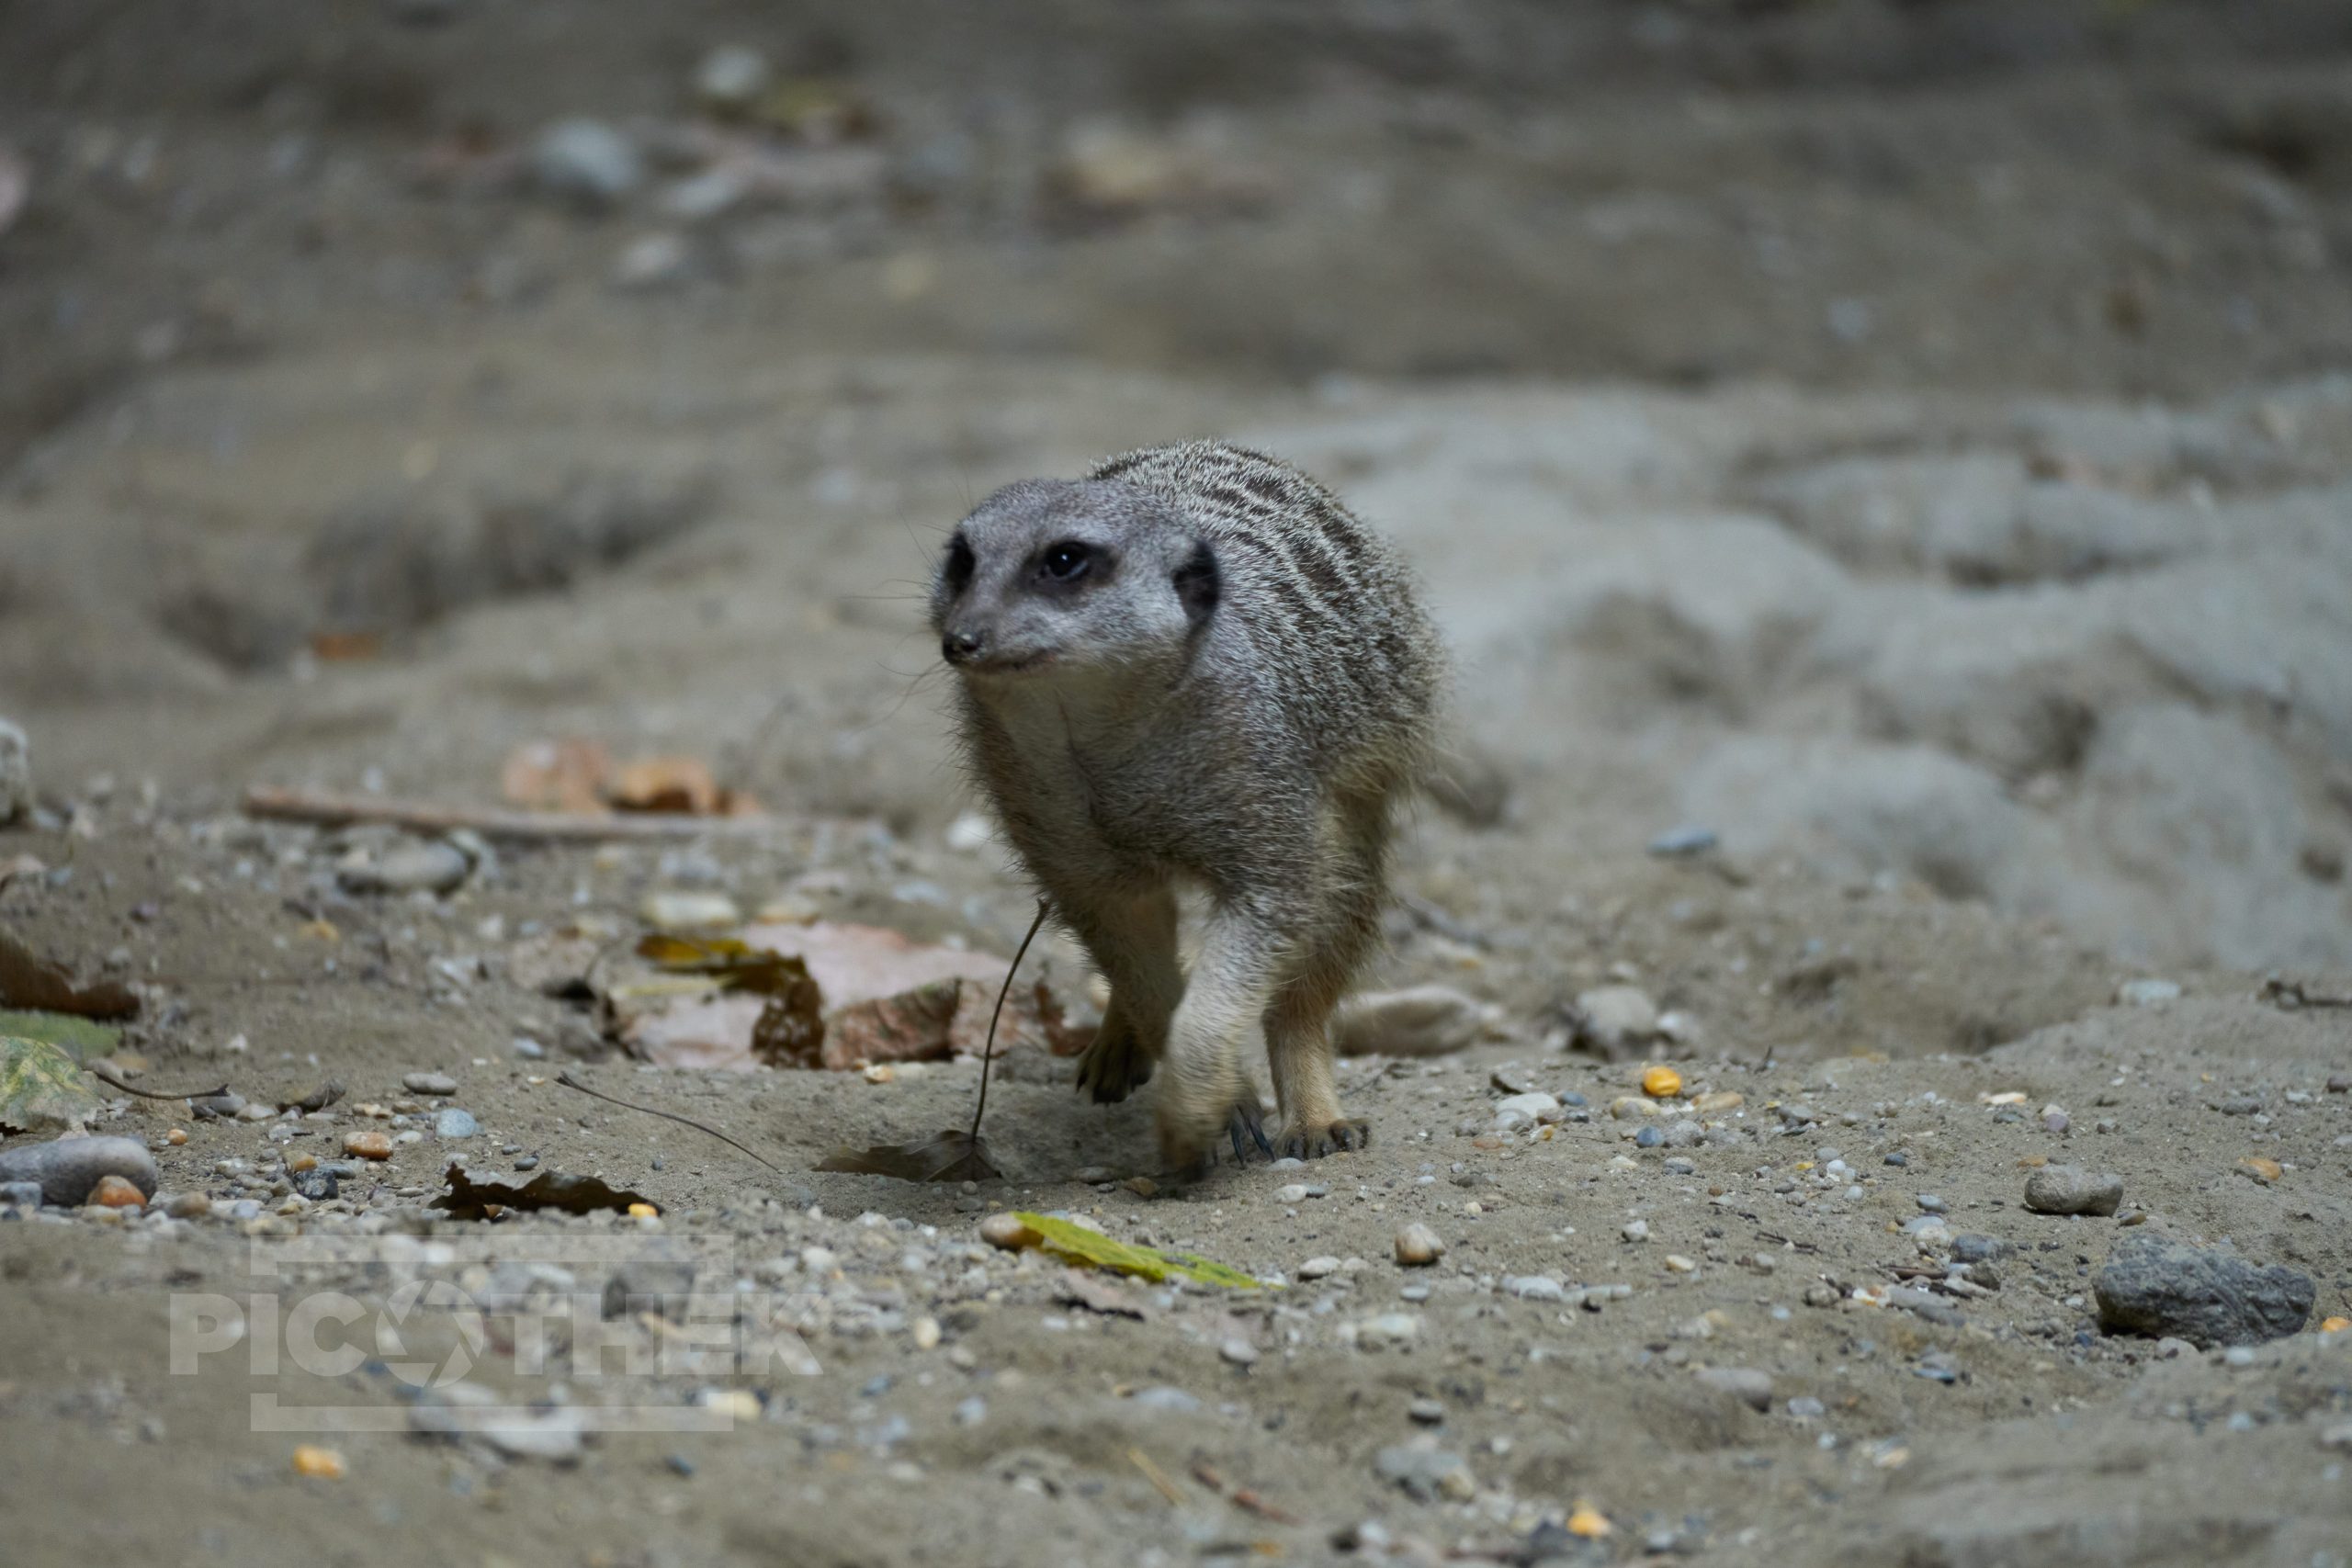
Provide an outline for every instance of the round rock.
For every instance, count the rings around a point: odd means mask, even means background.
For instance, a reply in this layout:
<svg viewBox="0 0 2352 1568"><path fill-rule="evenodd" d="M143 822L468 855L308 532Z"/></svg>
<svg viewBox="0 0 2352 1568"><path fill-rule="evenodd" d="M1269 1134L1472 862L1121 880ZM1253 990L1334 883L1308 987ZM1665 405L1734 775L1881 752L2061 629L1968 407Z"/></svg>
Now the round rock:
<svg viewBox="0 0 2352 1568"><path fill-rule="evenodd" d="M78 1208L106 1177L119 1177L135 1187L143 1199L156 1191L160 1172L152 1156L137 1139L117 1136L65 1139L0 1152L0 1184L21 1182L37 1183L47 1204Z"/></svg>
<svg viewBox="0 0 2352 1568"><path fill-rule="evenodd" d="M2110 1173L2093 1173L2073 1165L2051 1165L2035 1169L2028 1178L2024 1196L2025 1207L2036 1213L2055 1215L2115 1215L2122 1201L2123 1185L2120 1177Z"/></svg>

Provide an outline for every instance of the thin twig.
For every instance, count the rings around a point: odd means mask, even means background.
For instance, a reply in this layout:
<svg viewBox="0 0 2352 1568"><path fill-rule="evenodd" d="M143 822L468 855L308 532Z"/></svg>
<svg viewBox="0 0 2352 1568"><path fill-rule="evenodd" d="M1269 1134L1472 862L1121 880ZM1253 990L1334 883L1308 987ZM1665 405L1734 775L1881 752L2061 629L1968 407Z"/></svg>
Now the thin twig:
<svg viewBox="0 0 2352 1568"><path fill-rule="evenodd" d="M1172 1506L1183 1506L1187 1500L1184 1495L1166 1474L1138 1448L1129 1448L1127 1457Z"/></svg>
<svg viewBox="0 0 2352 1568"><path fill-rule="evenodd" d="M772 816L693 816L667 813L614 814L519 811L441 805L374 796L257 786L248 790L241 805L246 816L333 827L364 823L389 824L419 832L436 833L468 829L490 839L530 842L592 842L616 840L661 840L772 834L797 824L800 819Z"/></svg>
<svg viewBox="0 0 2352 1568"><path fill-rule="evenodd" d="M984 1049L982 1079L968 1137L977 1144L984 1113L999 1021L1014 976L1026 952L1046 916L1048 906L1046 900L1040 898L1035 917L1020 944L1009 967L992 1012Z"/></svg>
<svg viewBox="0 0 2352 1568"><path fill-rule="evenodd" d="M782 1174L782 1168L728 1134L701 1122L678 1114L629 1102L592 1089L575 1079L567 1070L557 1074L556 1081L564 1086L619 1107L678 1122L707 1134L740 1150L772 1170Z"/></svg>
<svg viewBox="0 0 2352 1568"><path fill-rule="evenodd" d="M84 1070L119 1090L141 1098L163 1100L191 1100L224 1095L230 1091L226 1083L215 1089L188 1091L163 1092L136 1088L106 1069L93 1064L82 1064Z"/></svg>

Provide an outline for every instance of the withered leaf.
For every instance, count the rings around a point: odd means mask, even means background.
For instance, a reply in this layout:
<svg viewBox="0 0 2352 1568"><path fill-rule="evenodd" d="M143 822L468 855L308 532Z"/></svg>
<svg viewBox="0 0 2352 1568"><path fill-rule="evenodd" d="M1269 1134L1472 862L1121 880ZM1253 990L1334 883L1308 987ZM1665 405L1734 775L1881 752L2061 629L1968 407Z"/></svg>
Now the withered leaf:
<svg viewBox="0 0 2352 1568"><path fill-rule="evenodd" d="M85 985L79 984L63 966L41 958L6 933L0 931L0 1004L102 1020L125 1017L138 1011L137 995L119 981L100 980Z"/></svg>
<svg viewBox="0 0 2352 1568"><path fill-rule="evenodd" d="M627 1212L632 1204L651 1204L651 1201L636 1192L614 1188L599 1178L571 1175L551 1170L538 1172L526 1182L517 1184L496 1180L475 1181L461 1166L451 1164L445 1175L449 1189L430 1206L458 1219L494 1219L506 1211L556 1210L575 1214L604 1211Z"/></svg>
<svg viewBox="0 0 2352 1568"><path fill-rule="evenodd" d="M751 1051L755 1059L770 1066L820 1067L826 1032L821 995L817 982L807 975L804 964L800 974L785 993L771 997L754 1024Z"/></svg>
<svg viewBox="0 0 2352 1568"><path fill-rule="evenodd" d="M667 971L705 975L713 977L722 988L747 991L769 997L789 998L805 986L821 1009L821 998L803 959L753 947L735 938L695 938L655 932L641 939L635 952Z"/></svg>
<svg viewBox="0 0 2352 1568"><path fill-rule="evenodd" d="M912 1181L951 1181L1001 1179L1002 1174L991 1162L985 1140L959 1128L941 1132L932 1137L906 1144L876 1145L865 1150L839 1147L813 1168L821 1171L877 1175Z"/></svg>

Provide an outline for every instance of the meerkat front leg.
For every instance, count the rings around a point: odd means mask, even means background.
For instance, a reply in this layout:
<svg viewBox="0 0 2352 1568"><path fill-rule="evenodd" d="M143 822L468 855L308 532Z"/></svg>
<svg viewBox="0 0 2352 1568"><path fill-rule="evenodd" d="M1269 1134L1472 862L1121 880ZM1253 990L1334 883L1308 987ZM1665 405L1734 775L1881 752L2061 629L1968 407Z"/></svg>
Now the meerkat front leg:
<svg viewBox="0 0 2352 1568"><path fill-rule="evenodd" d="M1263 1011L1285 944L1273 922L1239 906L1220 904L1212 914L1170 1027L1156 1113L1162 1155L1170 1169L1194 1169L1212 1159L1220 1135L1230 1139L1237 1159L1245 1158L1250 1145L1272 1154L1261 1126L1256 1090L1238 1062L1238 1042L1250 1021Z"/></svg>
<svg viewBox="0 0 2352 1568"><path fill-rule="evenodd" d="M1111 986L1110 999L1094 1040L1081 1057L1075 1083L1099 1103L1118 1102L1150 1077L1165 1045L1184 984L1178 959L1176 903L1171 890L1164 886L1147 893L1099 900L1079 900L1065 908L1065 917Z"/></svg>

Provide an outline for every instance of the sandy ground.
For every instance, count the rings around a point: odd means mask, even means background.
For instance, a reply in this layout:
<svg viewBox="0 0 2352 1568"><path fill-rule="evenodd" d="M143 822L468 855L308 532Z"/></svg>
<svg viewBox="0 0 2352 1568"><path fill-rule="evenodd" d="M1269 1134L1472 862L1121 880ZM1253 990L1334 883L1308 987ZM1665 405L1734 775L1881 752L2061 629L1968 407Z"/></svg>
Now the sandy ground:
<svg viewBox="0 0 2352 1568"><path fill-rule="evenodd" d="M888 33L840 11L375 6L284 30L261 7L0 9L0 138L32 177L0 253L0 710L30 733L40 811L0 834L0 922L46 953L140 981L139 1081L290 1100L334 1078L348 1095L315 1116L225 1122L123 1096L102 1126L153 1145L164 1195L209 1194L202 1218L51 1213L0 1221L0 1500L12 1561L343 1562L409 1542L482 1563L935 1562L1835 1555L1864 1562L2345 1562L2352 1336L2308 1332L2233 1356L2099 1331L2090 1279L2134 1232L2218 1244L2312 1279L2311 1325L2352 1310L2352 1012L2280 1000L2352 995L2352 397L2346 30L2328 7L2281 5L2231 28L2192 7L1847 6L1332 11L1317 22L1175 7L1155 31L1044 6L1019 48L942 11ZM1140 443L1211 431L1266 444L1335 483L1416 562L1457 654L1456 765L1496 808L1425 806L1408 829L1383 987L1443 983L1497 1009L1493 1039L1436 1061L1352 1059L1342 1085L1374 1146L1295 1171L1229 1168L1192 1187L1151 1171L1148 1103L1082 1105L1063 1061L1023 1044L1001 1061L987 1130L1006 1178L971 1190L812 1171L823 1153L957 1124L978 1085L969 1061L862 1074L657 1068L614 1052L584 1008L524 984L533 944L570 924L633 936L649 894L697 890L1009 956L1032 908L1013 869L966 832L919 598L940 533L991 486ZM778 816L774 835L607 849L507 845L447 896L351 893L335 877L352 837L239 816L256 783L490 806L515 746L569 736L702 759ZM531 1247L590 1305L650 1255L694 1253L733 1320L804 1343L820 1375L695 1358L658 1320L612 1319L621 1341L676 1354L646 1376L528 1375L495 1311L486 1352L419 1280L507 1306ZM734 39L876 114L831 146L788 139L787 192L684 219L695 61ZM977 1222L1002 1208L1066 1213L1280 1283L1253 1292L1128 1285L1110 1314L1048 1258L985 1246ZM443 1405L395 1370L464 1348L469 1380L553 1414L718 1407L724 1431L595 1431L549 1459L412 1432ZM174 1302L331 1291L359 1306L352 1367L255 1372L248 1339L175 1371ZM662 1216L461 1223L426 1213L448 1160L601 1174ZM531 138L577 113L623 128L649 167L599 215L534 187ZM1577 997L1614 982L1678 1015L1674 1032L1604 1061L1562 1045ZM2115 1173L2122 1219L2028 1213L2037 1162ZM416 1135L306 1206L286 1165L370 1130ZM340 1435L259 1429L254 1395L370 1413ZM777 1165L556 1084L555 1073L720 1127ZM1690 1104L1618 1117L1647 1062L1673 1058ZM1058 936L1030 962L1075 998L1083 965ZM1408 1269L1393 1239L1419 1221L1449 1250ZM1497 1111L1522 1090L1564 1101L1540 1128ZM340 1481L295 1474L300 1442L340 1451ZM1647 847L1686 826L1720 840L1688 858ZM1562 1535L1582 1504L1612 1533Z"/></svg>

